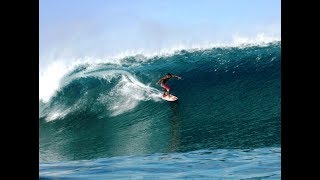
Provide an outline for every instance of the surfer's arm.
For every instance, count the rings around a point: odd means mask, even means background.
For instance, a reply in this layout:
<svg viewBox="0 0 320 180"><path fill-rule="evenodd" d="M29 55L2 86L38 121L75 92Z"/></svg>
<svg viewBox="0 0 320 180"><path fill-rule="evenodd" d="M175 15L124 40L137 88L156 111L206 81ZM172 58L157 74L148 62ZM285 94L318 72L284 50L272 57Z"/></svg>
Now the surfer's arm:
<svg viewBox="0 0 320 180"><path fill-rule="evenodd" d="M174 77L178 79L180 79L182 78L176 75L172 75L172 77Z"/></svg>
<svg viewBox="0 0 320 180"><path fill-rule="evenodd" d="M160 84L163 80L165 78L160 78L162 79L158 80L157 84Z"/></svg>

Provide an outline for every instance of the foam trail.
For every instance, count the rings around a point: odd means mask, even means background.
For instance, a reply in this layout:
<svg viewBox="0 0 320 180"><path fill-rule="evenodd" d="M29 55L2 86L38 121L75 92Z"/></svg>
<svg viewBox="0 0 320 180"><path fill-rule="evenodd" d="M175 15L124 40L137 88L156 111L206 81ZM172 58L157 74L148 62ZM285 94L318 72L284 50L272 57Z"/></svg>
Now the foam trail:
<svg viewBox="0 0 320 180"><path fill-rule="evenodd" d="M71 108L68 108L64 110L63 109L55 110L52 111L47 115L46 120L47 122L62 118L66 116L67 114L71 112Z"/></svg>
<svg viewBox="0 0 320 180"><path fill-rule="evenodd" d="M160 91L152 87L144 85L144 84L140 82L131 75L127 73L121 75L121 79L120 80L115 87L111 89L111 91L105 94L101 95L99 99L102 103L106 103L107 105L107 109L111 112L111 116L116 116L132 110L138 105L140 101L146 101L151 100L156 101L160 101L161 93Z"/></svg>

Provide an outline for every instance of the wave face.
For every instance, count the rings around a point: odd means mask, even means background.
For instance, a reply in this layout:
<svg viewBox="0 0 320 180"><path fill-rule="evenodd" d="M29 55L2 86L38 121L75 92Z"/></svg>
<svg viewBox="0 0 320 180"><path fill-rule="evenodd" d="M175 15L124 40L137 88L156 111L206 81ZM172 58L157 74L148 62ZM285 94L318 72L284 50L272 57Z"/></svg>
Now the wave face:
<svg viewBox="0 0 320 180"><path fill-rule="evenodd" d="M40 131L39 148L40 162L86 160L119 156L140 155L146 154L188 152L203 149L251 149L269 147L280 147L280 110L281 42L273 42L265 45L259 45L235 47L226 47L197 50L182 50L171 55L146 58L139 56L133 56L122 59L121 64L100 63L96 64L83 64L78 66L62 78L58 91L46 102L39 101L39 121ZM171 79L168 83L172 93L180 99L175 102L166 102L161 99L162 89L156 82L167 73L171 73L184 77L180 80Z"/></svg>

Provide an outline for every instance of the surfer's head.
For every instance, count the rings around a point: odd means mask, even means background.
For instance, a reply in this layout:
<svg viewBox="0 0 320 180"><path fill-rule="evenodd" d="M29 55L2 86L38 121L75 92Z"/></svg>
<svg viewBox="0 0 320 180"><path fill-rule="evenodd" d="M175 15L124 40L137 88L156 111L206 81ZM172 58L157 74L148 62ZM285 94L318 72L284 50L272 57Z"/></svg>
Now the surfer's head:
<svg viewBox="0 0 320 180"><path fill-rule="evenodd" d="M171 77L173 76L169 73L167 73L166 76Z"/></svg>

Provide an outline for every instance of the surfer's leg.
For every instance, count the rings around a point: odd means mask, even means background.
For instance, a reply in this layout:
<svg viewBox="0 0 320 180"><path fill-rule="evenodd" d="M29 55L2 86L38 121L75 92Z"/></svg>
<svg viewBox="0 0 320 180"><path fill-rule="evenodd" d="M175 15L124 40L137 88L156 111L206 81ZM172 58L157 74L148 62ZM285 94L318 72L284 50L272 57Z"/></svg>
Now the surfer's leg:
<svg viewBox="0 0 320 180"><path fill-rule="evenodd" d="M169 94L169 91L166 91L166 96L170 95Z"/></svg>
<svg viewBox="0 0 320 180"><path fill-rule="evenodd" d="M165 91L163 96L165 96L169 95L170 88L165 84L162 84L160 85L164 88L164 92Z"/></svg>
<svg viewBox="0 0 320 180"><path fill-rule="evenodd" d="M169 92L167 91L166 91L163 93L163 97L167 96L168 94L169 96Z"/></svg>

